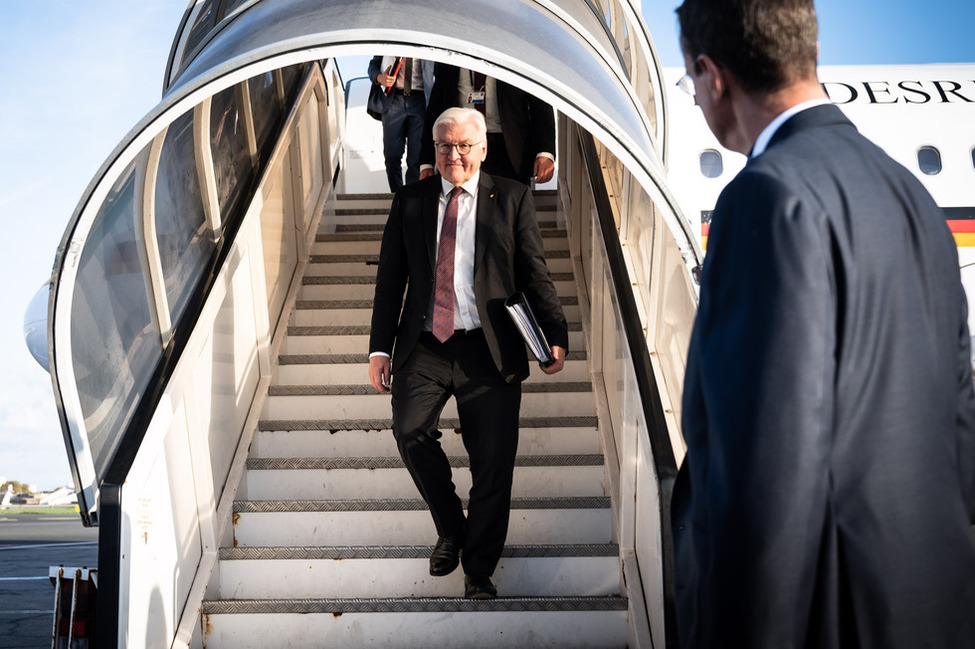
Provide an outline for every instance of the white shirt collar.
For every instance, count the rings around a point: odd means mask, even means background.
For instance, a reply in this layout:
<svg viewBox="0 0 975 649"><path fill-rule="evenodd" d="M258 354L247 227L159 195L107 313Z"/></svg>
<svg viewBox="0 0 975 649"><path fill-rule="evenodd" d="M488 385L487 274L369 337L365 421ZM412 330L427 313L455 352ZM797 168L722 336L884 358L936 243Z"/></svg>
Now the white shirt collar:
<svg viewBox="0 0 975 649"><path fill-rule="evenodd" d="M800 112L809 108L816 106L830 103L830 100L826 98L819 98L800 103L793 106L781 113L767 125L759 135L754 144L749 157L752 158L756 157L765 151L772 138L779 128L790 118Z"/></svg>
<svg viewBox="0 0 975 649"><path fill-rule="evenodd" d="M479 179L480 171L477 171L469 180L461 185L462 190L463 189L472 196L476 196ZM455 186L449 182L442 177L441 176L442 186L442 191L443 195L447 196L453 188Z"/></svg>

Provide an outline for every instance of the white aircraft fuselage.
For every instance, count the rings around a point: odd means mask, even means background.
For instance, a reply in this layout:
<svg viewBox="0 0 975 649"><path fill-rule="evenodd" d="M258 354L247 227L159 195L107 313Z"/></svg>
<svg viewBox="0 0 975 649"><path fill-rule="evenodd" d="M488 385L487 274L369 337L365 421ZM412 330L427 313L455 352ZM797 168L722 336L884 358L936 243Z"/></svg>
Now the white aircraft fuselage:
<svg viewBox="0 0 975 649"><path fill-rule="evenodd" d="M927 64L918 65L820 66L819 78L831 100L842 109L860 131L913 173L929 191L945 212L946 221L956 240L961 271L970 304L975 303L975 64ZM670 69L665 72L668 78L670 142L668 180L685 216L701 234L701 247L706 250L709 218L720 192L745 164L745 157L720 146L690 97L675 86L684 69ZM975 314L970 307L969 328L975 330Z"/></svg>

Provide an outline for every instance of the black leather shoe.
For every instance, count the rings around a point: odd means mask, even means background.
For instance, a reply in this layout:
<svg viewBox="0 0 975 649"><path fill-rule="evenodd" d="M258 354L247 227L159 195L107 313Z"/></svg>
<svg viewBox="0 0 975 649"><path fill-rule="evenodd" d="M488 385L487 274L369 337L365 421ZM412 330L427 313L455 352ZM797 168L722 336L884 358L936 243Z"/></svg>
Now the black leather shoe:
<svg viewBox="0 0 975 649"><path fill-rule="evenodd" d="M457 534L446 537L439 537L430 558L430 574L433 576L445 576L451 573L458 567L459 563L460 552L463 544L463 534Z"/></svg>
<svg viewBox="0 0 975 649"><path fill-rule="evenodd" d="M479 600L495 599L497 596L497 590L490 577L482 575L465 575L465 598Z"/></svg>

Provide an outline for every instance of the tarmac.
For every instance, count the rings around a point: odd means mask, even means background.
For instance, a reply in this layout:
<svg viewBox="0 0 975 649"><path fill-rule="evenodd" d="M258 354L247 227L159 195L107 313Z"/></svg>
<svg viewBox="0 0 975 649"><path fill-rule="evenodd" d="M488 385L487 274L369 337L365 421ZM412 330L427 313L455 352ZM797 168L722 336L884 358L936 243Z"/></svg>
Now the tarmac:
<svg viewBox="0 0 975 649"><path fill-rule="evenodd" d="M56 515L52 514L9 514L0 510L0 649L50 649L53 624L54 588L48 576L50 567L55 566L97 568L97 528L85 528L77 514Z"/></svg>

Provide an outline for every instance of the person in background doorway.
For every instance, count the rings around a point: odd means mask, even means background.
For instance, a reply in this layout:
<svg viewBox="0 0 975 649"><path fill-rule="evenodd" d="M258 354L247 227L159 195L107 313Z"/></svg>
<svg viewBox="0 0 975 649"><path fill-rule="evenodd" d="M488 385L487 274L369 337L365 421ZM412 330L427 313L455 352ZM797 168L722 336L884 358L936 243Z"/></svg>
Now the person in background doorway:
<svg viewBox="0 0 975 649"><path fill-rule="evenodd" d="M426 105L434 84L434 63L429 61L408 57L374 56L369 63L368 74L373 83L367 103L367 109L374 117L378 115L383 127L383 140L385 164L389 189L394 192L404 185L402 166L404 151L406 155L406 183L412 183L419 179L419 163Z"/></svg>

